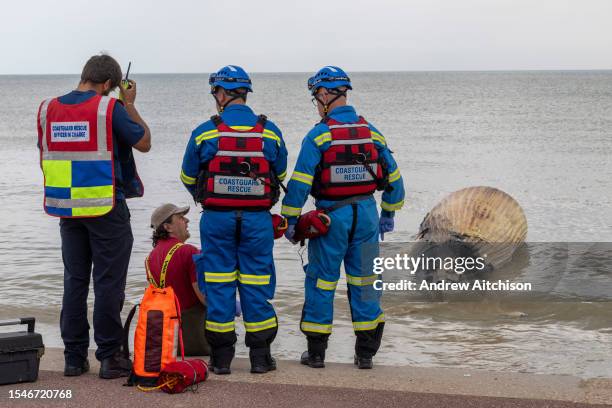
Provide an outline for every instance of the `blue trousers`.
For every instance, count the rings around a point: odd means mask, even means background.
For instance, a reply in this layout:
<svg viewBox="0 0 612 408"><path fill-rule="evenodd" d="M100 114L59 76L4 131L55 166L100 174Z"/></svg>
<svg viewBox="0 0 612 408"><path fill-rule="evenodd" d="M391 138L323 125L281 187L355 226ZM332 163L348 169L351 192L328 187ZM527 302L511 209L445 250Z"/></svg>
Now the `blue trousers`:
<svg viewBox="0 0 612 408"><path fill-rule="evenodd" d="M94 338L97 345L96 358L102 360L112 355L121 348L123 334L120 314L125 297L125 287L128 267L133 241L129 210L124 200L118 200L113 210L104 216L92 218L61 218L60 223L60 230L62 245L62 255L64 266L64 290L60 322L61 333L65 348L65 359L67 364L78 366L87 358L89 342L89 324L87 316L87 300L91 275L93 275L95 296L93 316Z"/></svg>
<svg viewBox="0 0 612 408"><path fill-rule="evenodd" d="M372 357L379 349L384 325L384 315L380 305L380 292L373 289L373 283L379 277L372 272L373 257L378 256L378 215L375 199L371 198L348 205L330 212L331 226L327 235L309 241L305 283L305 300L300 328L308 339L309 352L324 354L328 338L332 331L333 315L333 303L335 292L340 275L340 266L344 261L348 290L348 294L354 331L357 337L355 349L358 356ZM334 202L319 202L318 206L324 208L330 206Z"/></svg>
<svg viewBox="0 0 612 408"><path fill-rule="evenodd" d="M206 323L206 334L214 360L223 365L233 358L236 337L234 325L236 290L239 292L246 334L245 339L246 345L252 349L268 349L277 334L277 318L273 307L269 300L273 298L275 289L275 271L273 259L273 247L274 241L271 214L267 211L222 211L204 210L200 222L202 246L202 254L198 262L199 285L207 297L208 312Z"/></svg>

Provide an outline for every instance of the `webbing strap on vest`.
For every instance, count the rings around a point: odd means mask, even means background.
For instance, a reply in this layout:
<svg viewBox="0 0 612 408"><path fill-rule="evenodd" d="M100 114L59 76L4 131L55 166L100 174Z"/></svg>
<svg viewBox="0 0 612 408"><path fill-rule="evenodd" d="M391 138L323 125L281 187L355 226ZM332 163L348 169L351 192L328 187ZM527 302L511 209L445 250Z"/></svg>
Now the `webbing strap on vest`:
<svg viewBox="0 0 612 408"><path fill-rule="evenodd" d="M164 260L161 269L159 286L153 276L150 269L149 257L148 255L145 261L145 266L149 282L156 288L165 288L165 284L167 271L169 264L174 254L183 244L181 241L172 247L168 252Z"/></svg>

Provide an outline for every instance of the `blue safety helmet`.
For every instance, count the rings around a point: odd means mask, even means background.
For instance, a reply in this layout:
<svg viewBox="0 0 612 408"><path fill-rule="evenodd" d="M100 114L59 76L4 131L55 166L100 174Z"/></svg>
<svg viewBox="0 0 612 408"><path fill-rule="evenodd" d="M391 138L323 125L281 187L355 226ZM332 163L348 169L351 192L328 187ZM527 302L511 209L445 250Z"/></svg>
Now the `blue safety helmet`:
<svg viewBox="0 0 612 408"><path fill-rule="evenodd" d="M211 93L214 93L215 87L221 87L228 90L231 90L239 88L245 88L248 92L252 92L251 80L244 69L235 65L229 65L220 69L218 72L210 74L209 83L211 86Z"/></svg>
<svg viewBox="0 0 612 408"><path fill-rule="evenodd" d="M344 70L335 66L326 66L319 70L315 75L308 79L308 88L313 96L319 87L323 87L329 89L335 89L343 86L352 90L350 79Z"/></svg>

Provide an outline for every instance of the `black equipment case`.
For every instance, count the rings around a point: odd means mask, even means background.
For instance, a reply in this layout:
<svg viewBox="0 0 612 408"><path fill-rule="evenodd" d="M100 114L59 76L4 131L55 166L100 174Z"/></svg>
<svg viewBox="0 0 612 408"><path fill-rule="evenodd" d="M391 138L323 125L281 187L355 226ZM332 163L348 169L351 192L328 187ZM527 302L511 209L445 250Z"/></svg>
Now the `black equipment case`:
<svg viewBox="0 0 612 408"><path fill-rule="evenodd" d="M0 333L0 385L22 382L32 382L37 380L38 376L40 359L44 352L44 346L41 335L34 332L35 322L35 318L30 317L13 320L0 321L0 326L20 325L23 324L27 325L27 332L23 331L18 332Z"/></svg>

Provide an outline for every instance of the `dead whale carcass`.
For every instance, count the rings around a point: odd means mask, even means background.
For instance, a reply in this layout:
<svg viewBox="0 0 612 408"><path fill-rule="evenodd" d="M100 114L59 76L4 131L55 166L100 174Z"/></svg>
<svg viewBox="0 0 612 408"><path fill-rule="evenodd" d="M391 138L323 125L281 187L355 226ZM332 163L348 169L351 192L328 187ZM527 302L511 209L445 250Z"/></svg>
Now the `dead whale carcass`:
<svg viewBox="0 0 612 408"><path fill-rule="evenodd" d="M510 261L514 252L525 240L527 233L527 220L521 207L510 195L498 189L490 187L479 186L466 188L449 194L427 214L421 224L416 238L417 242L411 253L429 257L455 258L464 257L485 257L487 271L498 268ZM433 267L423 269L417 274L429 281L452 280L456 281L477 277L471 273L457 273L446 268ZM482 272L476 268L476 272Z"/></svg>

